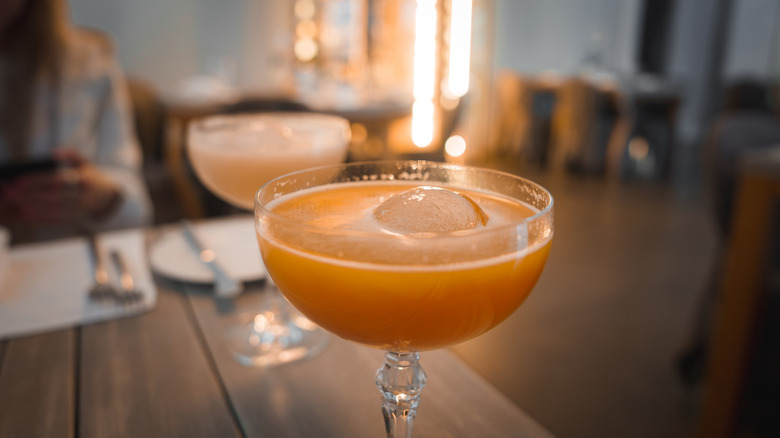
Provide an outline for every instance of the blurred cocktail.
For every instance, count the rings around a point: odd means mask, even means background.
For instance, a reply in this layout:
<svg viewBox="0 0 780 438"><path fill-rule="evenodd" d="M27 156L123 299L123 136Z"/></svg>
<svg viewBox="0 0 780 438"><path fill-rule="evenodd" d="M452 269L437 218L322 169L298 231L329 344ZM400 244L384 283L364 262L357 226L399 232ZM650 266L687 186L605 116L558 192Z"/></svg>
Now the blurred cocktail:
<svg viewBox="0 0 780 438"><path fill-rule="evenodd" d="M350 139L350 127L348 121L336 116L305 112L265 113L213 116L198 120L189 126L187 148L189 159L200 181L213 193L230 204L248 211L253 209L255 194L260 187L275 177L297 170L320 165L340 163L345 160ZM269 278L266 289L266 299L260 311L230 333L227 344L235 358L246 365L276 365L312 356L322 350L327 341L327 334L310 321L289 307Z"/></svg>
<svg viewBox="0 0 780 438"><path fill-rule="evenodd" d="M486 169L418 161L404 162L355 163L305 170L274 179L257 193L255 211L258 240L267 269L281 291L305 315L324 328L348 340L387 350L386 360L378 372L376 382L385 398L384 413L389 437L409 436L426 375L418 364L418 352L450 346L482 334L511 315L530 293L545 265L553 234L553 199L540 185L516 176Z"/></svg>
<svg viewBox="0 0 780 438"><path fill-rule="evenodd" d="M188 151L190 160L199 179L210 191L232 205L252 212L256 192L264 184L274 178L294 171L312 167L343 162L346 156L350 139L350 129L348 121L336 116L316 113L290 112L214 116L199 120L189 126Z"/></svg>

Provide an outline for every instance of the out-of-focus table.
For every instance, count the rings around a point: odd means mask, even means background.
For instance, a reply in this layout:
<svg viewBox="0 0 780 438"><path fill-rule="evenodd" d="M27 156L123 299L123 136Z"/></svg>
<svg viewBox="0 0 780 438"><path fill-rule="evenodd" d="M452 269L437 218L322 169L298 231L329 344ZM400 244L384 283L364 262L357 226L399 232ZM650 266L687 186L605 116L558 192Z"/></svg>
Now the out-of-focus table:
<svg viewBox="0 0 780 438"><path fill-rule="evenodd" d="M246 292L233 303L217 303L207 287L157 278L158 294L156 308L142 315L0 342L0 438L37 437L281 437L380 437L385 435L380 406L380 395L374 384L374 375L384 353L333 337L324 353L313 359L275 368L255 368L238 365L230 356L222 339L227 329L239 321L241 313L250 311L262 300L262 283L250 283ZM415 425L415 437L551 437L550 433L447 350L422 353L422 364L429 376Z"/></svg>

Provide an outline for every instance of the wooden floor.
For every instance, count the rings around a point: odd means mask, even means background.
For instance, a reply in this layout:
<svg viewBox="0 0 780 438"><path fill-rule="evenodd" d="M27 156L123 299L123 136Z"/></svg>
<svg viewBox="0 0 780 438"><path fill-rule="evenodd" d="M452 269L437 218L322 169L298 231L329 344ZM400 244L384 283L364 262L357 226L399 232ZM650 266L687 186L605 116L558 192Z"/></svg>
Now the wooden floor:
<svg viewBox="0 0 780 438"><path fill-rule="evenodd" d="M679 191L672 185L657 183L617 183L600 178L521 172L544 184L555 198L555 237L548 265L531 297L515 314L494 330L452 350L557 436L562 438L685 437L695 436L698 391L688 391L680 382L674 363L691 332L694 317L720 245L709 209L696 190Z"/></svg>

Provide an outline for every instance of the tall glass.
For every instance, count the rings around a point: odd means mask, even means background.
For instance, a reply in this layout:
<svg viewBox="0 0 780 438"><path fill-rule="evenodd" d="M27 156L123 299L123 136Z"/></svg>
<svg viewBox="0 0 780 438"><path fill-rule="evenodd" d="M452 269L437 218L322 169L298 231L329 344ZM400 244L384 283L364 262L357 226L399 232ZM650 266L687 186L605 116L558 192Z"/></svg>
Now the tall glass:
<svg viewBox="0 0 780 438"><path fill-rule="evenodd" d="M256 194L255 215L258 240L267 270L287 299L311 320L340 337L387 351L385 361L376 374L376 383L384 398L383 411L389 437L410 437L420 395L427 378L418 361L420 352L450 346L484 333L511 315L530 293L545 265L553 235L553 199L549 192L537 184L517 176L493 170L420 161L345 164L305 170L276 178Z"/></svg>
<svg viewBox="0 0 780 438"><path fill-rule="evenodd" d="M292 112L210 116L190 124L188 131L187 152L196 174L202 183L213 193L230 204L252 212L255 193L264 184L275 177L297 170L319 165L341 163L345 160L350 139L350 127L348 121L340 117L316 113ZM289 306L280 295L272 281L268 278L263 305L259 312L228 332L228 346L234 357L242 364L264 366L281 364L313 356L327 345L327 333Z"/></svg>

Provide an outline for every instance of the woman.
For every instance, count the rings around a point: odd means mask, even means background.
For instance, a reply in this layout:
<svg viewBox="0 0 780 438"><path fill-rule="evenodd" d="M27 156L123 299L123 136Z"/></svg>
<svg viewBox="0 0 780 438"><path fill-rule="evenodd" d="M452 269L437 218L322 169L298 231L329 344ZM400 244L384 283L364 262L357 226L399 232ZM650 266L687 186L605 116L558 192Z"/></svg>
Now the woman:
<svg viewBox="0 0 780 438"><path fill-rule="evenodd" d="M0 179L0 222L10 228L16 242L61 237L77 232L84 227L107 229L144 225L151 220L151 206L140 170L140 150L133 134L124 80L108 39L94 32L78 29L70 25L64 0L3 0L0 4L0 163L11 166L5 168L6 177ZM42 161L54 160L56 169L23 173L12 178L8 177L18 164Z"/></svg>

